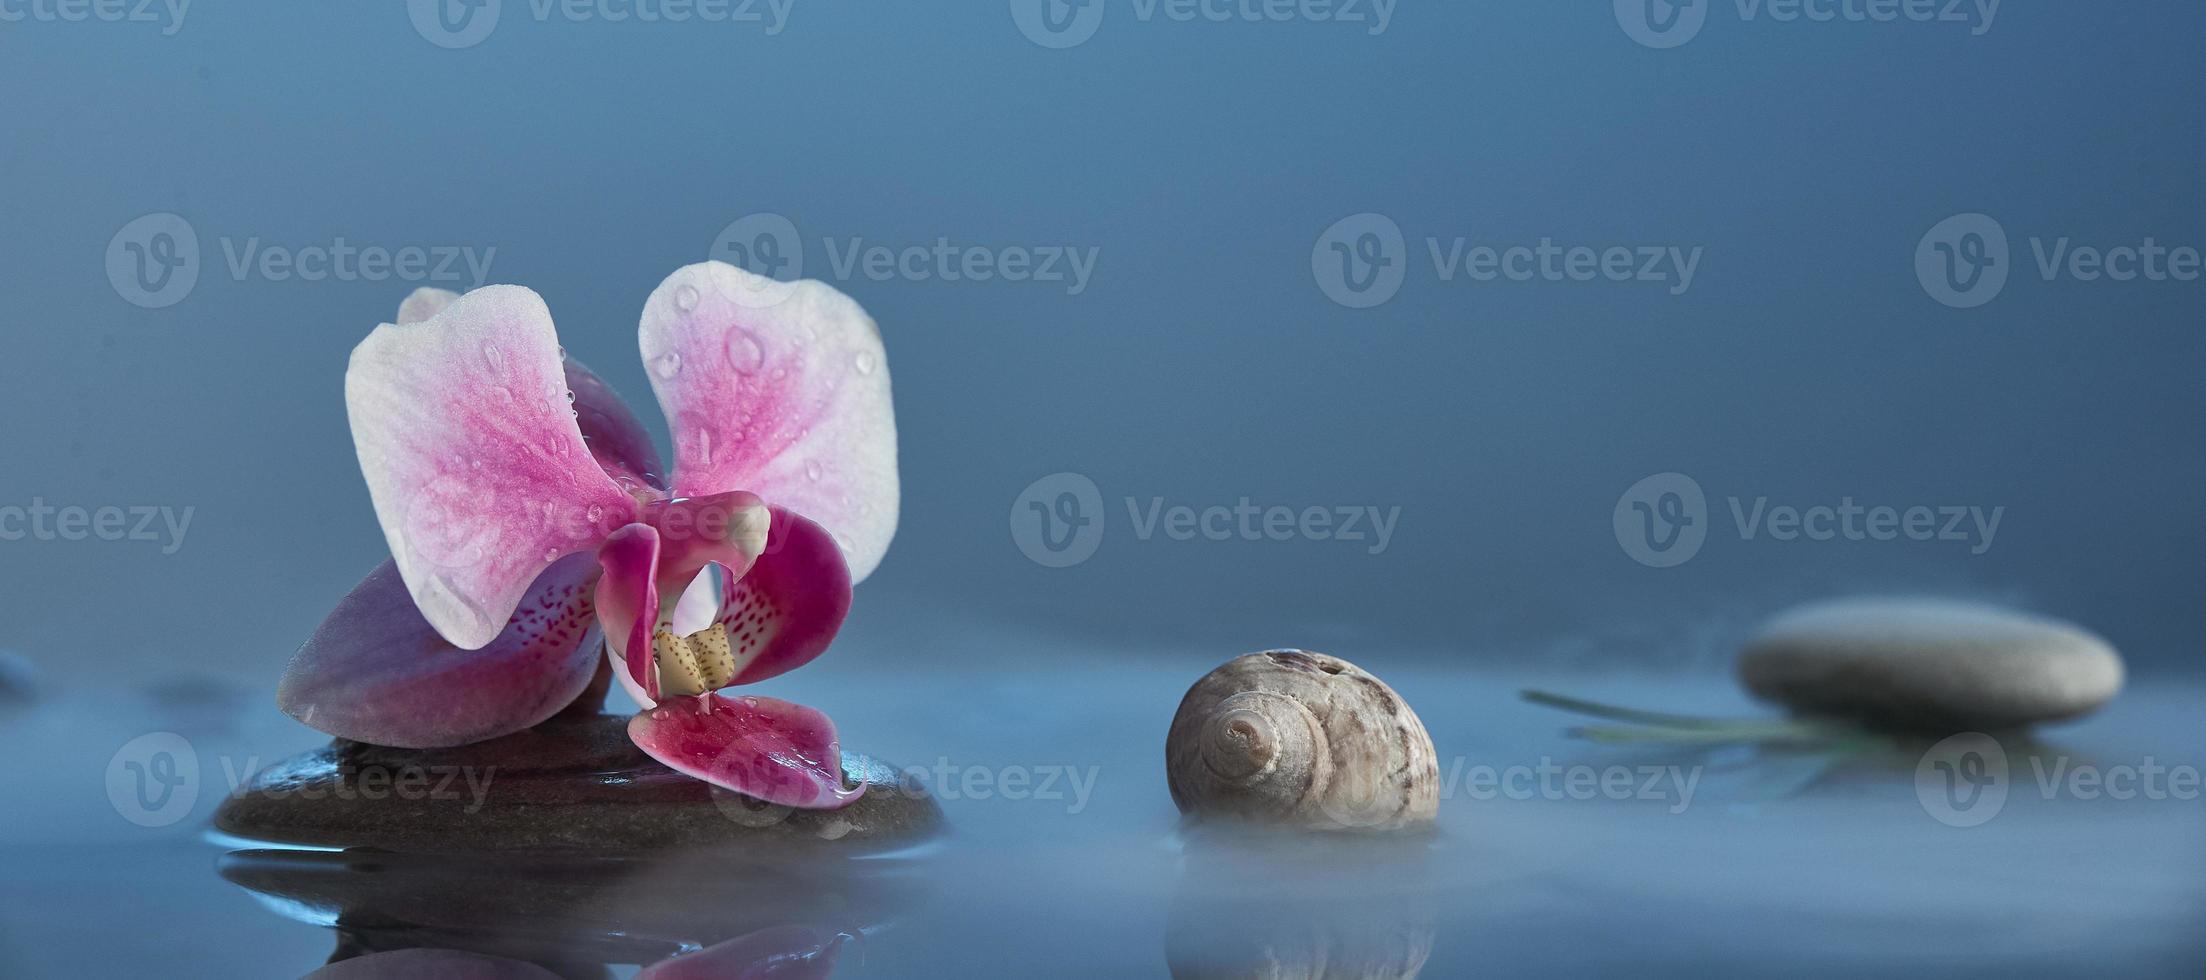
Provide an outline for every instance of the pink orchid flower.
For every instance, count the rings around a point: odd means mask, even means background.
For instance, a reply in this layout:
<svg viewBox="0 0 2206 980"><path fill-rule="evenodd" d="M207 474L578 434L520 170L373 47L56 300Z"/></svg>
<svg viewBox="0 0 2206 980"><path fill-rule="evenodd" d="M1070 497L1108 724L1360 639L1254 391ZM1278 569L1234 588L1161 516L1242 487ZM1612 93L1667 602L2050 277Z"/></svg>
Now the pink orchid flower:
<svg viewBox="0 0 2206 980"><path fill-rule="evenodd" d="M678 269L650 295L640 322L640 349L675 443L671 481L642 425L606 384L563 352L542 298L521 286L488 286L463 295L420 289L353 351L346 378L347 407L358 457L392 556L347 597L292 660L278 694L284 711L340 738L423 749L476 742L535 726L578 698L596 674L600 635L616 676L644 708L628 725L637 746L670 767L731 790L790 807L839 808L863 792L845 785L835 727L822 712L781 700L716 694L797 668L826 650L850 607L851 588L881 561L898 520L898 481L889 380L877 327L856 302L821 282L780 283L716 261Z"/></svg>

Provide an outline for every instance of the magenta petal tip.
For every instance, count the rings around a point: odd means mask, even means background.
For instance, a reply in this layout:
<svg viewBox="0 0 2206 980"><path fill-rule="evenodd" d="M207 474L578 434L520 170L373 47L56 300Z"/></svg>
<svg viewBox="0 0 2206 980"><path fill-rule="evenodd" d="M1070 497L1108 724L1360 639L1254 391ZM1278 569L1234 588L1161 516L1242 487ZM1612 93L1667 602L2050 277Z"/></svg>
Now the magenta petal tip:
<svg viewBox="0 0 2206 980"><path fill-rule="evenodd" d="M710 695L669 699L631 718L629 737L647 754L676 770L721 787L770 803L805 809L839 809L863 795L864 783L846 783L837 733L831 720L819 710L770 697Z"/></svg>

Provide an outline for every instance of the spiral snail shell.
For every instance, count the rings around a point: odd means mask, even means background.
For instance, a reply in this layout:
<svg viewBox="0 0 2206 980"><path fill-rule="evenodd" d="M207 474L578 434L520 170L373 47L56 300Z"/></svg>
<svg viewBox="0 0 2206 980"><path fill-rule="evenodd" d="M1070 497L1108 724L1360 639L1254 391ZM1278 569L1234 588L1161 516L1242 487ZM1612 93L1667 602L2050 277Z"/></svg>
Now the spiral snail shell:
<svg viewBox="0 0 2206 980"><path fill-rule="evenodd" d="M1430 824L1438 807L1438 757L1424 725L1401 697L1377 677L1340 658L1301 650L1283 649L1250 654L1230 660L1195 683L1181 702L1167 737L1166 758L1170 792L1179 809L1191 819L1227 817L1313 829L1379 831Z"/></svg>

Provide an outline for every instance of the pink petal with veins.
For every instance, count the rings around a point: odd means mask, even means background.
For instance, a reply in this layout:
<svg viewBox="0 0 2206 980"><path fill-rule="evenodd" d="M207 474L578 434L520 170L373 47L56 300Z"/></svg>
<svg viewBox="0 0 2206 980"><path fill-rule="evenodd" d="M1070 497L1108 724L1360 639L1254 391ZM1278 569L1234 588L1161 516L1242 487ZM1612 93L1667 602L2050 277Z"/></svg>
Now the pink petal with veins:
<svg viewBox="0 0 2206 980"><path fill-rule="evenodd" d="M616 480L663 490L667 485L664 466L643 424L614 390L580 362L569 357L564 361L567 386L574 396L573 405L578 427L597 462ZM403 325L428 320L460 297L456 292L431 287L418 288L401 303L396 323Z"/></svg>
<svg viewBox="0 0 2206 980"><path fill-rule="evenodd" d="M595 591L595 605L608 645L627 680L643 690L646 698L657 697L657 681L650 640L659 616L660 599L656 574L661 550L660 533L648 524L634 523L624 526L608 537L596 556L603 572Z"/></svg>
<svg viewBox="0 0 2206 980"><path fill-rule="evenodd" d="M646 753L675 770L769 803L809 809L837 809L854 801L865 792L863 783L845 786L839 743L833 723L819 710L772 698L713 695L674 698L634 716L629 723L630 738Z"/></svg>
<svg viewBox="0 0 2206 980"><path fill-rule="evenodd" d="M293 658L279 686L278 701L282 709L307 725L336 736L381 745L410 748L455 746L505 735L540 723L576 699L596 670L599 637L590 592L598 567L589 554L562 558L535 581L497 638L481 650L460 651L437 633L415 607L393 563L385 561L348 595Z"/></svg>
<svg viewBox="0 0 2206 980"><path fill-rule="evenodd" d="M852 603L851 577L840 550L824 527L800 514L778 506L772 509L771 531L765 551L747 572L729 586L719 621L726 625L738 669L732 684L750 684L795 669L822 654L835 637Z"/></svg>
<svg viewBox="0 0 2206 980"><path fill-rule="evenodd" d="M827 527L844 550L855 582L870 574L884 554L896 527L898 500L895 427L884 351L877 327L854 300L820 282L779 283L726 264L710 262L677 269L648 299L641 320L638 343L658 398L675 435L674 488L679 495L702 496L741 488L808 515Z"/></svg>
<svg viewBox="0 0 2206 980"><path fill-rule="evenodd" d="M348 413L364 477L399 571L422 614L440 634L461 648L478 649L494 640L538 573L565 554L593 548L632 516L635 501L597 465L575 421L552 321L539 296L518 286L491 286L464 295L427 320L405 325L383 324L354 349L346 379Z"/></svg>

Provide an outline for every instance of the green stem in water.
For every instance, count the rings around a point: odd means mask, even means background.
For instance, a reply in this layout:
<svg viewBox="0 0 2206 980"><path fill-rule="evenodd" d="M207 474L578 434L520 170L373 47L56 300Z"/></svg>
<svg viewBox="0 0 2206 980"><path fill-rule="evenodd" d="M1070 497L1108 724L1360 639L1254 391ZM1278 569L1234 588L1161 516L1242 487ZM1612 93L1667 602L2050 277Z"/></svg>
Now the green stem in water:
<svg viewBox="0 0 2206 980"><path fill-rule="evenodd" d="M1718 744L1733 743L1819 743L1848 741L1855 733L1840 727L1811 721L1746 718L1719 718L1648 711L1590 701L1528 688L1520 693L1527 702L1625 723L1621 725L1588 726L1571 729L1570 735L1606 743Z"/></svg>
<svg viewBox="0 0 2206 980"><path fill-rule="evenodd" d="M1668 728L1695 729L1730 728L1748 721L1656 712L1605 704L1534 689L1525 689L1519 693L1528 702L1567 711L1636 724Z"/></svg>

